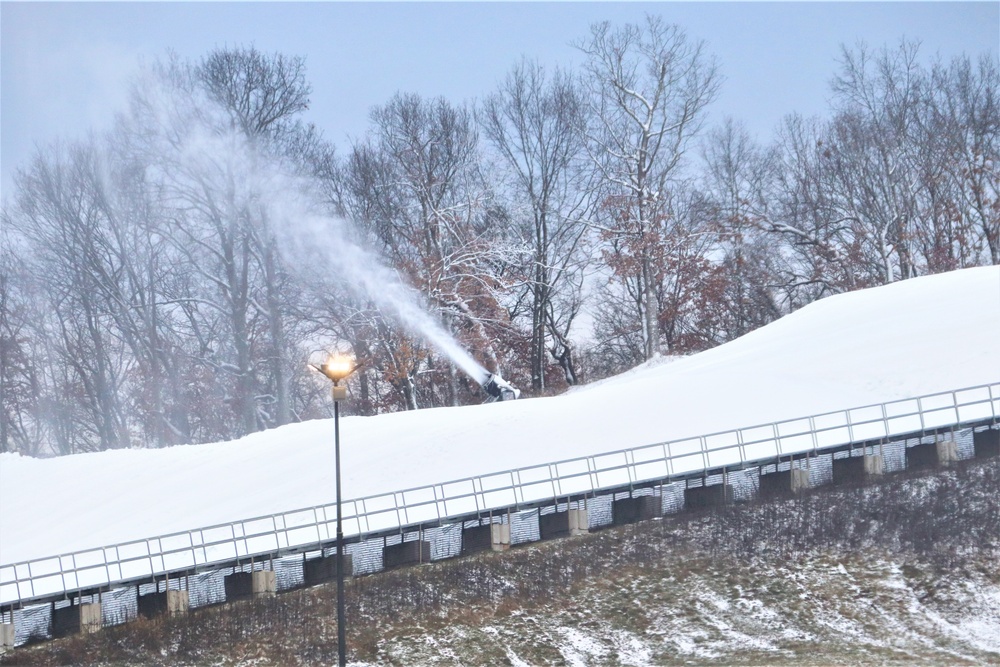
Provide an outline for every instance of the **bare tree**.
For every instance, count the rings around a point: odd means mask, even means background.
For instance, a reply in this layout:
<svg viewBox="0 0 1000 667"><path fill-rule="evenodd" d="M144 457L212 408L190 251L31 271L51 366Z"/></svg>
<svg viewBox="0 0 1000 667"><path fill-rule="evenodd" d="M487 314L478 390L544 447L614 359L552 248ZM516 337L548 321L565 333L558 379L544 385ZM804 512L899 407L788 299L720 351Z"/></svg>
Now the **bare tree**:
<svg viewBox="0 0 1000 667"><path fill-rule="evenodd" d="M240 132L257 150L290 157L299 162L299 171L321 170L329 150L314 128L302 124L296 117L308 108L311 89L305 78L305 64L301 57L288 58L279 53L268 56L251 47L216 50L203 59L195 72L211 98L227 111ZM274 412L265 416L268 425L283 425L291 420L290 384L293 373L293 361L288 352L294 347L289 339L288 316L291 285L277 246L277 239L266 214L260 209L250 227L250 251L258 266L263 296L255 302L267 323L267 352L265 359L270 378L268 384L272 390Z"/></svg>
<svg viewBox="0 0 1000 667"><path fill-rule="evenodd" d="M101 191L97 148L92 141L38 153L29 169L17 173L18 196L13 215L15 224L35 248L33 269L41 278L52 303L55 349L66 380L79 400L80 420L70 442L65 443L71 450L128 447L131 438L124 398L132 360L124 354L109 295L120 278L108 248L113 245L109 220Z"/></svg>
<svg viewBox="0 0 1000 667"><path fill-rule="evenodd" d="M828 163L837 205L843 217L850 219L859 245L859 259L874 282L886 283L915 276L917 270L913 249L916 207L914 163L916 144L914 140L922 81L917 59L918 45L904 42L895 50L884 49L876 56L863 43L854 50L843 49L841 71L832 84L839 110L830 127L828 151L823 154Z"/></svg>
<svg viewBox="0 0 1000 667"><path fill-rule="evenodd" d="M713 60L705 55L703 42L691 42L679 27L665 24L659 17L648 16L644 24L612 29L608 22L593 25L590 38L577 45L587 56L584 81L590 95L592 121L588 131L588 145L593 163L600 177L600 191L609 220L605 227L608 235L617 237L610 247L620 260L613 270L633 285L639 309L638 322L643 342L642 359L649 359L660 352L659 315L656 257L666 219L664 207L689 143L702 126L705 108L716 96L720 80Z"/></svg>
<svg viewBox="0 0 1000 667"><path fill-rule="evenodd" d="M573 360L569 330L580 306L578 273L581 269L580 244L586 229L583 219L586 203L586 189L581 181L578 162L583 149L583 101L571 77L558 69L549 79L540 64L525 60L511 70L497 92L485 99L481 117L484 132L513 176L514 198L523 203L531 237L532 263L529 283L531 324L530 365L532 388L543 391L546 384L545 369L549 351L560 364L567 384L576 384L577 373Z"/></svg>
<svg viewBox="0 0 1000 667"><path fill-rule="evenodd" d="M771 217L770 202L774 193L775 154L756 145L742 125L729 119L709 134L704 156L705 170L704 186L706 213L710 218L706 228L713 231L717 240L711 268L701 291L701 322L697 328L707 345L719 344L743 335L779 317L782 313L777 292L781 256L771 235L766 232Z"/></svg>
<svg viewBox="0 0 1000 667"><path fill-rule="evenodd" d="M397 94L386 104L372 110L373 134L367 141L355 147L345 169L346 206L351 217L365 227L370 239L408 284L416 288L439 315L443 325L488 366L498 370L501 365L502 343L511 331L501 304L504 287L503 270L506 263L504 214L489 203L489 195L479 168L478 136L470 111L441 99L425 100L415 95ZM423 349L423 345L404 337L389 346L408 356L394 371L395 386L404 394L408 408L417 407L417 392L426 391L427 404L458 404L465 382L450 363ZM372 331L394 332L394 328L383 322Z"/></svg>
<svg viewBox="0 0 1000 667"><path fill-rule="evenodd" d="M44 416L40 413L46 396L40 373L45 360L40 357L45 347L38 325L43 319L45 298L38 290L26 261L22 258L24 247L18 254L14 239L7 232L12 222L5 211L3 222L4 232L0 237L0 452L19 452L26 455L38 455L44 452L46 441Z"/></svg>
<svg viewBox="0 0 1000 667"><path fill-rule="evenodd" d="M781 238L791 253L784 282L792 307L832 291L843 291L992 261L998 229L996 176L997 134L997 77L995 65L985 60L976 71L967 58L959 58L948 67L937 63L929 72L918 63L919 44L904 42L875 52L863 44L843 51L840 71L833 83L835 113L828 123L808 122L794 116L787 120L780 135L778 185L772 210L760 223Z"/></svg>
<svg viewBox="0 0 1000 667"><path fill-rule="evenodd" d="M233 123L242 135L251 138L275 138L294 127L296 116L308 108L311 89L305 78L305 63L302 57L287 57L279 53L266 56L253 47L245 48L216 49L203 59L195 71L200 82L213 100L229 113Z"/></svg>
<svg viewBox="0 0 1000 667"><path fill-rule="evenodd" d="M924 182L931 200L928 205L937 222L924 235L924 243L929 247L928 254L933 257L945 256L943 270L984 262L1000 265L1000 70L994 59L984 56L975 62L963 55L947 64L935 63L931 70L925 97L927 107L922 116L921 136L924 146L933 149L920 152L935 164L924 168Z"/></svg>
<svg viewBox="0 0 1000 667"><path fill-rule="evenodd" d="M218 438L240 435L265 427L292 421L291 386L299 361L291 335L295 292L280 255L268 210L275 186L268 172L286 149L294 148L295 157L323 150L321 139L289 116L302 110L308 101L308 86L304 83L301 60L264 56L253 50L235 49L212 53L197 67L174 60L156 65L148 78L140 80L133 96L131 116L132 134L143 142L150 176L157 184L159 203L169 221L162 233L196 279L188 281L189 293L181 300L192 338L197 341L195 358L215 372L217 389L235 421L231 431L220 424L215 427Z"/></svg>

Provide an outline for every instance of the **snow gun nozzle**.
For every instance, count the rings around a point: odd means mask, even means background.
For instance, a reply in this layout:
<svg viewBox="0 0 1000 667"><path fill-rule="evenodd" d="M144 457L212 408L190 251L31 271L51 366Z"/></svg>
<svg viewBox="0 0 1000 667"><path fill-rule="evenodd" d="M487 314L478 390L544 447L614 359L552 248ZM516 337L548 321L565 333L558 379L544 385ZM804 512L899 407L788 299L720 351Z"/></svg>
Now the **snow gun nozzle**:
<svg viewBox="0 0 1000 667"><path fill-rule="evenodd" d="M514 400L519 397L520 391L502 378L499 374L490 374L482 384L484 390L488 396L486 403L493 402Z"/></svg>

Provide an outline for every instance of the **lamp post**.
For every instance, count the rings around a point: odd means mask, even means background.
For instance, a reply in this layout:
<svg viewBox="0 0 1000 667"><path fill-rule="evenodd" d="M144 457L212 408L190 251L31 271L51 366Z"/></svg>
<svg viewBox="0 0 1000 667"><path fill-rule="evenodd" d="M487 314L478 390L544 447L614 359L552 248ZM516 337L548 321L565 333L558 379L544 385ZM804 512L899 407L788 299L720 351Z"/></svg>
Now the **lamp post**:
<svg viewBox="0 0 1000 667"><path fill-rule="evenodd" d="M331 354L322 366L312 366L333 382L332 395L334 405L335 439L336 495L337 530L336 535L337 552L336 559L337 589L338 655L338 663L340 667L346 667L346 635L344 589L344 569L343 565L344 543L342 524L340 448L339 435L339 404L347 398L346 384L340 384L357 369L354 360L347 355Z"/></svg>

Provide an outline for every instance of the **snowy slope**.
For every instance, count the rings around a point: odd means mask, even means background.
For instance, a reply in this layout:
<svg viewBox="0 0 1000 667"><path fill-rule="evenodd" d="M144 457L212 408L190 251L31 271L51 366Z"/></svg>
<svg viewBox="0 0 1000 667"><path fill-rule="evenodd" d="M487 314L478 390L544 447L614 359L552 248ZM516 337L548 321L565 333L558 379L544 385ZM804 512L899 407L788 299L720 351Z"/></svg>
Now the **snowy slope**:
<svg viewBox="0 0 1000 667"><path fill-rule="evenodd" d="M488 405L438 409L341 420L345 498L353 498L496 471L991 382L1000 381L1000 267L985 267L916 279L879 288L827 298L729 344L669 363L655 363L562 396ZM114 451L41 460L0 454L0 563L10 563L333 501L333 429L330 420L316 420L256 434L237 441L157 450Z"/></svg>

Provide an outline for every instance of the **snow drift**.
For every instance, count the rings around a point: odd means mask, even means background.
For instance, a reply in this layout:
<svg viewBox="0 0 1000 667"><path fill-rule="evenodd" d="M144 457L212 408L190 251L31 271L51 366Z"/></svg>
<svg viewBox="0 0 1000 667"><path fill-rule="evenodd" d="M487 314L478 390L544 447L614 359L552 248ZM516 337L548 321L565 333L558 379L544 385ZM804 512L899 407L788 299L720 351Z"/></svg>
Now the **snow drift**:
<svg viewBox="0 0 1000 667"><path fill-rule="evenodd" d="M1000 380L1000 267L983 267L916 279L824 299L724 346L668 363L657 360L622 375L557 397L343 419L341 425L344 498L354 498L520 467L993 382ZM315 420L251 435L236 441L153 450L112 451L40 460L12 454L0 454L0 563L6 564L326 503L333 501L333 426L330 420Z"/></svg>

